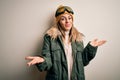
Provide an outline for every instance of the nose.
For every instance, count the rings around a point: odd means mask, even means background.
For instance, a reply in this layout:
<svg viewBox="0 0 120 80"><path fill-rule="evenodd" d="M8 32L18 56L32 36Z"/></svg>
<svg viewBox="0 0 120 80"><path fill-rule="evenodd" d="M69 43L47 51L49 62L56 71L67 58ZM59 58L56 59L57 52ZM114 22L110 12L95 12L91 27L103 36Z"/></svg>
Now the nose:
<svg viewBox="0 0 120 80"><path fill-rule="evenodd" d="M69 19L66 19L66 23L70 22L69 21Z"/></svg>

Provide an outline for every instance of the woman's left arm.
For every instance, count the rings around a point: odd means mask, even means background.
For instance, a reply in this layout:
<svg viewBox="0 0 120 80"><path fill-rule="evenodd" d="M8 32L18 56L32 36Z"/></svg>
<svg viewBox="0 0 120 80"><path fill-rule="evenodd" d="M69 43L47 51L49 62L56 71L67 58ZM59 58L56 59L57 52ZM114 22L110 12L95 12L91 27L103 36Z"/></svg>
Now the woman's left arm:
<svg viewBox="0 0 120 80"><path fill-rule="evenodd" d="M84 66L88 65L91 60L95 57L97 50L98 46L100 46L104 44L105 44L106 40L101 40L95 39L91 41L90 41L84 49L82 53L83 62Z"/></svg>

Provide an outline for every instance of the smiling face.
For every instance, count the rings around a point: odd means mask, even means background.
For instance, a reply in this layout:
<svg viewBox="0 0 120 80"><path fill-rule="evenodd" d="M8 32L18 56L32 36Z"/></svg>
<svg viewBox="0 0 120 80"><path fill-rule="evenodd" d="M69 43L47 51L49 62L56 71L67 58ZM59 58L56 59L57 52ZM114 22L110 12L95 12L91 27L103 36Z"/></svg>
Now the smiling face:
<svg viewBox="0 0 120 80"><path fill-rule="evenodd" d="M71 15L69 14L64 14L62 15L61 16L59 22L61 26L64 31L69 31L72 27L73 23L73 19Z"/></svg>

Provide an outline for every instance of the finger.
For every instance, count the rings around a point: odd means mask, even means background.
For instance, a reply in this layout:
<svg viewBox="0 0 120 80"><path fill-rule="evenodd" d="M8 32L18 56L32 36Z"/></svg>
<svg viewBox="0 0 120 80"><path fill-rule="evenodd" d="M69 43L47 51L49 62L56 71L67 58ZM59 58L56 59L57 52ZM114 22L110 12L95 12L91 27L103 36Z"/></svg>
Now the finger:
<svg viewBox="0 0 120 80"><path fill-rule="evenodd" d="M27 65L28 66L30 67L31 66L31 62L28 62Z"/></svg>
<svg viewBox="0 0 120 80"><path fill-rule="evenodd" d="M33 65L32 63L27 63L27 64L29 67Z"/></svg>
<svg viewBox="0 0 120 80"><path fill-rule="evenodd" d="M108 41L105 40L102 40L104 43Z"/></svg>
<svg viewBox="0 0 120 80"><path fill-rule="evenodd" d="M106 40L102 40L98 42L98 46L100 46L104 44L105 42L106 44Z"/></svg>
<svg viewBox="0 0 120 80"><path fill-rule="evenodd" d="M37 59L36 61L35 59L31 61L31 65L33 65L37 63Z"/></svg>
<svg viewBox="0 0 120 80"><path fill-rule="evenodd" d="M33 57L29 56L24 58L27 60L31 60L35 58Z"/></svg>
<svg viewBox="0 0 120 80"><path fill-rule="evenodd" d="M104 44L106 41L107 40L101 40L101 44Z"/></svg>
<svg viewBox="0 0 120 80"><path fill-rule="evenodd" d="M33 60L29 62L28 61L27 65L30 66L35 64L35 62Z"/></svg>
<svg viewBox="0 0 120 80"><path fill-rule="evenodd" d="M106 42L106 40L104 40L103 39L102 44L105 44Z"/></svg>
<svg viewBox="0 0 120 80"><path fill-rule="evenodd" d="M29 63L26 64L30 67L32 65Z"/></svg>

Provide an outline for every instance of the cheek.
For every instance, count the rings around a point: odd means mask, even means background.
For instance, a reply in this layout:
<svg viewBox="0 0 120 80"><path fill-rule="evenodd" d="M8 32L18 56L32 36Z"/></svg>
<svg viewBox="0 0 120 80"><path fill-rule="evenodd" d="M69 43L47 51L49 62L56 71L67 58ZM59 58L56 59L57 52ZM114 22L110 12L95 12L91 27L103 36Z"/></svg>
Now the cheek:
<svg viewBox="0 0 120 80"><path fill-rule="evenodd" d="M65 25L65 21L60 21L60 25L63 26Z"/></svg>
<svg viewBox="0 0 120 80"><path fill-rule="evenodd" d="M73 20L70 20L70 23L73 24Z"/></svg>

